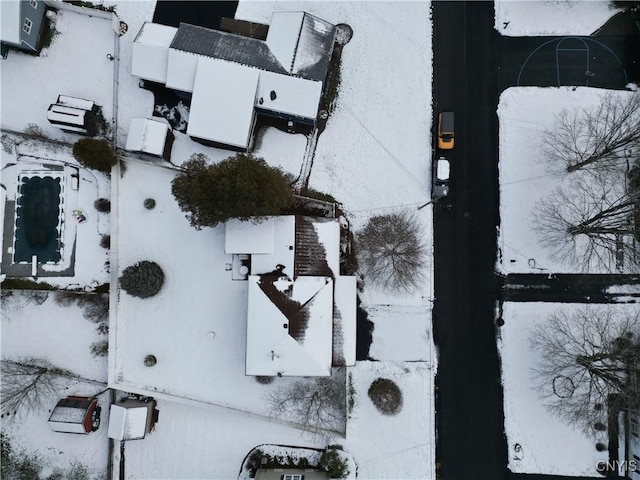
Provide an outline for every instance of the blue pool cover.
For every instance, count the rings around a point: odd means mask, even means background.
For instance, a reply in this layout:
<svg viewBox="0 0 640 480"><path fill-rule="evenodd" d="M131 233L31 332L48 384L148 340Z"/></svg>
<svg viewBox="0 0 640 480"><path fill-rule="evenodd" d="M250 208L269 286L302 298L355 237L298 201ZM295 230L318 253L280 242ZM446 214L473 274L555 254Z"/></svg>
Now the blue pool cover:
<svg viewBox="0 0 640 480"><path fill-rule="evenodd" d="M22 178L18 187L18 196L16 204L16 220L14 254L14 262L31 262L33 254L38 256L38 263L49 262L57 262L61 260L59 232L57 228L60 220L61 178L54 178L46 176Z"/></svg>

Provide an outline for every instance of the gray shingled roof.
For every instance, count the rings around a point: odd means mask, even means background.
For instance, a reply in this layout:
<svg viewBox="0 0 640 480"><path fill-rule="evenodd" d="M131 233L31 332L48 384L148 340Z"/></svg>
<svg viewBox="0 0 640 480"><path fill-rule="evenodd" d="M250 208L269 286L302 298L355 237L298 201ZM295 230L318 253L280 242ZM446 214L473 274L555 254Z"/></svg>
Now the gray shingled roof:
<svg viewBox="0 0 640 480"><path fill-rule="evenodd" d="M328 70L336 32L336 27L326 21L305 12L303 17L303 21L293 64L292 73L306 79L324 81ZM309 61L313 58L313 62Z"/></svg>
<svg viewBox="0 0 640 480"><path fill-rule="evenodd" d="M174 49L210 57L217 58L282 74L288 73L282 66L271 52L264 41L183 23L181 23L170 47Z"/></svg>

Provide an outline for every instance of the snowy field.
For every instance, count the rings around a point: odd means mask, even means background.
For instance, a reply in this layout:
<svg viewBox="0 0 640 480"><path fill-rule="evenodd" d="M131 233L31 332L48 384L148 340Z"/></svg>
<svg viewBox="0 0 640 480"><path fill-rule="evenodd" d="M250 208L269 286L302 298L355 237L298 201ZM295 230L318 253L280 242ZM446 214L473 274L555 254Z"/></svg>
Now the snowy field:
<svg viewBox="0 0 640 480"><path fill-rule="evenodd" d="M72 143L78 140L80 136L64 132L47 122L47 111L50 104L55 103L59 95L66 95L94 101L100 107L107 124L111 123L113 116L113 95L114 63L107 58L107 54L114 54L115 34L111 27L111 21L97 17L91 17L68 11L60 11L56 23L57 34L49 48L45 50L37 57L12 50L6 59L0 62L1 87L1 128L22 132L30 124L36 124L46 136Z"/></svg>
<svg viewBox="0 0 640 480"><path fill-rule="evenodd" d="M578 304L530 303L505 303L503 313L505 322L500 331L499 349L501 358L504 395L505 428L509 447L509 469L517 473L539 473L561 475L598 477L596 466L598 462L607 460L608 452L598 452L595 447L595 443L604 439L588 438L580 431L562 422L546 410L531 382L532 374L531 370L537 362L537 358L530 348L530 334L537 325L544 325L550 313L562 309L569 312L583 306ZM631 313L637 310L637 305L611 305L611 308L629 309Z"/></svg>
<svg viewBox="0 0 640 480"><path fill-rule="evenodd" d="M541 153L546 137L544 132L554 125L554 116L564 109L585 108L597 105L608 91L582 87L574 91L570 87L552 88L520 87L508 89L502 93L498 110L500 138L499 146L500 214L501 221L499 239L500 254L498 267L505 273L549 272L556 273L576 273L580 271L578 266L562 262L562 259L553 259L550 251L543 246L532 220L535 205L542 199L550 196L552 192L566 182L570 175L563 176L553 172ZM623 97L634 93L621 91L614 93Z"/></svg>
<svg viewBox="0 0 640 480"><path fill-rule="evenodd" d="M495 12L495 28L501 35L510 36L538 36L577 35L586 36L590 35L600 28L606 21L618 11L610 7L610 2L603 0L496 0L494 4Z"/></svg>
<svg viewBox="0 0 640 480"><path fill-rule="evenodd" d="M107 427L109 398L107 393L98 397L102 409L101 426L97 431L87 435L78 435L53 432L47 423L50 413L59 399L71 395L91 396L106 389L107 373L107 361L105 357L95 357L90 352L91 344L107 338L96 331L97 325L83 317L83 309L76 305L62 306L54 302L54 293L43 292L47 297L43 304L38 304L29 291L21 292L3 292L2 303L1 338L2 360L24 361L30 358L37 358L59 368L67 370L80 377L95 381L90 383L71 379L59 379L57 396L46 397L42 409L3 417L1 424L3 433L9 436L14 451L23 448L30 453L36 453L40 456L44 478L56 469L66 470L76 463L85 464L94 480L106 478L108 451Z"/></svg>

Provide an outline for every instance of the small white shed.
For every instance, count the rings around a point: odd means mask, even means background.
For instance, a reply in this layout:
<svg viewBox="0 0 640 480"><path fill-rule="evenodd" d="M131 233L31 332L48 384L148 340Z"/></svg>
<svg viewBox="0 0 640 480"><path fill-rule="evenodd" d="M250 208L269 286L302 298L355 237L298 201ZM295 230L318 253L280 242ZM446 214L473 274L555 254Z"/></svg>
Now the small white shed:
<svg viewBox="0 0 640 480"><path fill-rule="evenodd" d="M49 417L48 424L53 431L64 433L69 433L86 434L91 432L97 430L100 424L100 408L98 405L98 400L94 397L84 397L70 396L59 401Z"/></svg>
<svg viewBox="0 0 640 480"><path fill-rule="evenodd" d="M154 424L154 419L155 401L145 401L130 399L126 399L120 403L111 405L109 421L108 437L119 441L128 440L143 439L152 428Z"/></svg>
<svg viewBox="0 0 640 480"><path fill-rule="evenodd" d="M173 135L169 124L164 118L156 117L154 118L132 118L130 125L125 150L138 153L146 158L148 157L170 159L171 147L173 143Z"/></svg>

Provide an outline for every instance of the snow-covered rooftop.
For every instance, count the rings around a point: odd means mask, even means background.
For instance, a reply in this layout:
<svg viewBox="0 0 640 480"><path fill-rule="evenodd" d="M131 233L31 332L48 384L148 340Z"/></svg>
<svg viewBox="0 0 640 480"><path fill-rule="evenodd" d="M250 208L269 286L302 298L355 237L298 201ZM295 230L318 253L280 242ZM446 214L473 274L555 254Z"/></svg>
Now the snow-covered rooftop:
<svg viewBox="0 0 640 480"><path fill-rule="evenodd" d="M266 42L269 48L284 67L288 73L301 76L302 78L320 81L324 81L329 65L335 34L335 26L326 21L305 12L275 12L272 16Z"/></svg>
<svg viewBox="0 0 640 480"><path fill-rule="evenodd" d="M266 39L266 43L271 51L289 74L292 69L299 37L304 16L304 12L276 12L272 17Z"/></svg>
<svg viewBox="0 0 640 480"><path fill-rule="evenodd" d="M146 153L158 156L162 156L164 150L168 132L170 127L165 119L155 119L135 118L131 120L127 139L127 143L125 149L129 151Z"/></svg>
<svg viewBox="0 0 640 480"><path fill-rule="evenodd" d="M249 287L248 298L246 375L278 376L327 376L331 375L332 348L333 280L328 277L299 277L294 281L265 276L250 276L248 280Z"/></svg>
<svg viewBox="0 0 640 480"><path fill-rule="evenodd" d="M133 44L131 74L135 76L155 82L164 83L167 81L167 71L169 47L176 33L177 28L149 22L145 22L138 34Z"/></svg>
<svg viewBox="0 0 640 480"><path fill-rule="evenodd" d="M193 93L197 67L199 59L206 59L207 57L188 52L173 49L169 49L166 67L166 86L169 88L189 93Z"/></svg>
<svg viewBox="0 0 640 480"><path fill-rule="evenodd" d="M148 412L148 406L139 406L129 407L116 404L112 404L110 409L108 433L108 437L118 440L128 440L145 438Z"/></svg>
<svg viewBox="0 0 640 480"><path fill-rule="evenodd" d="M0 40L7 43L16 44L20 44L20 30L21 26L20 22L21 18L20 13L22 2L13 0L15 1L0 1Z"/></svg>
<svg viewBox="0 0 640 480"><path fill-rule="evenodd" d="M265 71L261 71L259 77L256 108L274 112L278 112L314 120L316 117L322 92L322 82L309 80L291 76Z"/></svg>
<svg viewBox="0 0 640 480"><path fill-rule="evenodd" d="M198 62L187 132L190 136L227 145L243 148L247 148L249 144L255 115L254 110L255 93L258 85L258 71L232 63L220 60L201 58Z"/></svg>
<svg viewBox="0 0 640 480"><path fill-rule="evenodd" d="M269 254L273 252L274 248L274 232L276 223L288 222L293 232L294 221L293 217L287 216L282 217L271 217L259 222L243 221L232 219L226 222L225 227L225 253L232 254L236 253L241 254Z"/></svg>

